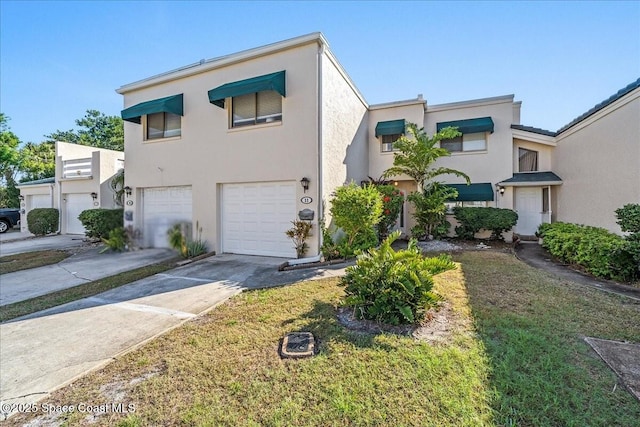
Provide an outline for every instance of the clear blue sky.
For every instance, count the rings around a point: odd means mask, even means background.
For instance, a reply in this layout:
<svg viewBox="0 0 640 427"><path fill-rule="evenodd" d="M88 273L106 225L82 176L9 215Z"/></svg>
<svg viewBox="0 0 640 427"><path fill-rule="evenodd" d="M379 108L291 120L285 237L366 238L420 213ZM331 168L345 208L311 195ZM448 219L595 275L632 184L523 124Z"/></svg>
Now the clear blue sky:
<svg viewBox="0 0 640 427"><path fill-rule="evenodd" d="M123 98L114 91L122 85L192 63L316 31L323 31L334 53L370 104L413 98L421 92L430 105L510 94L522 102L522 124L555 130L640 77L640 2L363 2L124 2L0 1L0 110L10 117L9 127L23 141L40 142L47 133L75 128L74 120L82 117L87 109L97 109L109 115L119 115Z"/></svg>

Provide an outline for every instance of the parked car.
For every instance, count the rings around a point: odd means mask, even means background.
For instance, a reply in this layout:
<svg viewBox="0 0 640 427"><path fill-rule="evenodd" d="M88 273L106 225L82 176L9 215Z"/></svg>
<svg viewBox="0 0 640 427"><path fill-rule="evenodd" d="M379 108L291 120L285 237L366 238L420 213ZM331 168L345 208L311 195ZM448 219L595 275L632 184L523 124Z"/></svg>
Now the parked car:
<svg viewBox="0 0 640 427"><path fill-rule="evenodd" d="M0 210L0 233L4 233L15 226L19 225L20 221L20 209L4 208Z"/></svg>

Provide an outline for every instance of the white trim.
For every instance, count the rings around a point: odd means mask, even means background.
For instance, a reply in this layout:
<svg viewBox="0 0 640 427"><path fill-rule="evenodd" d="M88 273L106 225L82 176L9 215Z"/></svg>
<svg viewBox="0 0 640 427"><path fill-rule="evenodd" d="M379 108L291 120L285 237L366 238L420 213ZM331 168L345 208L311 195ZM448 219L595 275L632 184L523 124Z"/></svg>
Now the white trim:
<svg viewBox="0 0 640 427"><path fill-rule="evenodd" d="M512 95L507 95L464 101L427 106L426 112L428 113L432 112L456 109L462 108L484 106L502 103L513 103L514 97L513 93Z"/></svg>
<svg viewBox="0 0 640 427"><path fill-rule="evenodd" d="M263 56L313 43L329 46L322 33L318 32L308 34L278 42L203 61L195 63L131 83L122 86L115 91L119 94L125 94L129 92L187 77L224 67L237 63L254 59Z"/></svg>
<svg viewBox="0 0 640 427"><path fill-rule="evenodd" d="M555 147L557 145L556 138L552 136L549 136L527 131L512 128L512 134L513 138L514 138L526 141Z"/></svg>
<svg viewBox="0 0 640 427"><path fill-rule="evenodd" d="M510 186L515 187L534 187L551 186L562 185L564 181L539 181L537 182L498 182L497 184L501 186L508 187Z"/></svg>
<svg viewBox="0 0 640 427"><path fill-rule="evenodd" d="M369 108L371 110L385 109L389 108L409 106L422 104L426 110L426 103L420 94L416 99L403 100L376 104L374 105L370 105Z"/></svg>

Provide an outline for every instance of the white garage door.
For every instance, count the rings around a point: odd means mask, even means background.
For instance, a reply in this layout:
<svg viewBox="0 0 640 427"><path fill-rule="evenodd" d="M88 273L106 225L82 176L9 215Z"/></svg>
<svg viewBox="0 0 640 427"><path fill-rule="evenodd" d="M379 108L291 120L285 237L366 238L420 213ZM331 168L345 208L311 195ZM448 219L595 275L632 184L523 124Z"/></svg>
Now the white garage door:
<svg viewBox="0 0 640 427"><path fill-rule="evenodd" d="M86 230L78 218L78 217L83 210L94 209L93 200L90 194L86 193L72 193L64 195L65 203L65 214L66 234L85 234Z"/></svg>
<svg viewBox="0 0 640 427"><path fill-rule="evenodd" d="M191 186L180 186L178 187L144 188L143 192L143 236L146 247L164 248L169 246L167 232L174 224L184 222L192 223L192 190Z"/></svg>
<svg viewBox="0 0 640 427"><path fill-rule="evenodd" d="M296 254L292 241L285 235L285 231L292 226L291 222L296 218L296 191L295 182L271 182L264 183L224 184L222 191L222 251L232 253L295 258Z"/></svg>
<svg viewBox="0 0 640 427"><path fill-rule="evenodd" d="M43 194L41 195L30 195L28 201L29 205L29 210L37 208L51 208L52 206L51 200L51 196L47 194Z"/></svg>

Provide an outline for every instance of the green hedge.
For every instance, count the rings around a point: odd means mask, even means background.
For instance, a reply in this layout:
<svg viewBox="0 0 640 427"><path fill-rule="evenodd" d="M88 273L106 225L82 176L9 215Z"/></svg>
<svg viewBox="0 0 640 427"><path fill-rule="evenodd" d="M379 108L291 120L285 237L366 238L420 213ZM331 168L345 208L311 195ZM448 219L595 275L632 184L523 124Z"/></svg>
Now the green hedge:
<svg viewBox="0 0 640 427"><path fill-rule="evenodd" d="M93 238L108 238L111 231L119 227L123 227L123 209L90 209L82 212L78 217L86 230L86 236Z"/></svg>
<svg viewBox="0 0 640 427"><path fill-rule="evenodd" d="M34 208L27 215L27 222L29 231L35 235L39 236L54 233L58 231L59 219L59 213L58 209L52 208Z"/></svg>
<svg viewBox="0 0 640 427"><path fill-rule="evenodd" d="M602 228L559 222L541 225L537 234L543 238L543 246L554 256L565 262L582 266L594 276L626 282L632 281L638 278L638 267L634 260L634 255L631 242L622 237Z"/></svg>
<svg viewBox="0 0 640 427"><path fill-rule="evenodd" d="M491 239L502 240L502 233L511 230L513 226L517 223L518 215L513 210L488 207L458 207L453 207L453 212L456 219L460 225L454 229L458 237L466 239L474 239L476 233L482 230L491 230Z"/></svg>

